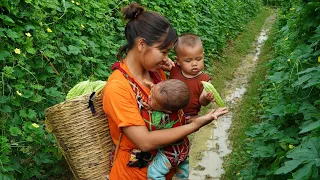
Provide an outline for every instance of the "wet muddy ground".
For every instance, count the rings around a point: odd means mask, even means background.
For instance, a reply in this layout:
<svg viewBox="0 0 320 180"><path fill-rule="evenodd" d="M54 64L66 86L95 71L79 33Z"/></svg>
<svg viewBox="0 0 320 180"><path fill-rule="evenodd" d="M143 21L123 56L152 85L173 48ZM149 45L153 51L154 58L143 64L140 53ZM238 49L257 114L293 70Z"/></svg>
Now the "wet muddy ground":
<svg viewBox="0 0 320 180"><path fill-rule="evenodd" d="M267 35L275 19L275 15L268 18L263 26L259 36L253 45L253 52L251 52L245 57L238 60L242 61L238 68L234 74L234 78L230 81L225 83L224 91L225 97L224 99L230 112L226 115L219 118L218 123L214 123L211 125L202 129L196 133L194 138L193 138L190 156L190 180L199 180L220 179L220 177L224 172L222 165L224 156L231 152L231 148L229 147L228 136L228 129L230 128L232 121L232 109L237 108L237 104L241 99L246 90L250 74L254 69L259 58L261 48L268 37Z"/></svg>

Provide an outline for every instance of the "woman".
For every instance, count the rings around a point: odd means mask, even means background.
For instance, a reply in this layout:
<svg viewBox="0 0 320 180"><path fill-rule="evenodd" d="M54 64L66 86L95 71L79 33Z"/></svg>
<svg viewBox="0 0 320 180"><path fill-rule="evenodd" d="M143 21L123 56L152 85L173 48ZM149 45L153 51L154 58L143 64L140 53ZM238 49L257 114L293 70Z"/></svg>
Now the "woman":
<svg viewBox="0 0 320 180"><path fill-rule="evenodd" d="M110 180L147 179L147 166L160 147L167 156L173 168L166 176L167 179L171 179L176 169L175 168L180 162L185 161L189 153L189 144L187 136L227 112L227 108L222 108L214 110L206 115L193 120L191 124L185 124L185 121L182 110L171 114L163 118L163 123L170 121L175 123L171 129L155 130L152 121L152 110L147 104L150 92L149 85L144 83L145 80L157 83L166 79L166 77L160 66L169 64L168 57L168 53L177 39L177 34L168 21L162 16L155 12L149 12L144 10L144 8L135 3L131 3L129 6L123 9L123 13L128 22L125 29L125 36L128 44L120 48L117 59L122 62L116 63L113 67L114 71L109 78L105 88L103 100L103 108L108 117L112 139L116 147L113 152L112 163L112 168L109 176ZM124 53L126 53L125 59L120 56Z"/></svg>

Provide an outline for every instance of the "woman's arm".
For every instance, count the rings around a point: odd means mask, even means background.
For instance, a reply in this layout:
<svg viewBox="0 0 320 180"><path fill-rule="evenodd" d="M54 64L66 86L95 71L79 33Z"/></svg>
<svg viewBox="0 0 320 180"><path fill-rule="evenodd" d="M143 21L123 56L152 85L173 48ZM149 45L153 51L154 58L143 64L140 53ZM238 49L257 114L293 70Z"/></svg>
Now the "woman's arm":
<svg viewBox="0 0 320 180"><path fill-rule="evenodd" d="M130 126L121 128L127 136L137 147L143 151L148 151L160 148L166 146L175 142L181 139L194 132L213 121L218 119L218 117L228 112L227 108L219 108L216 110L214 109L210 112L204 116L198 117L189 124L174 128L159 130L149 132L146 126Z"/></svg>
<svg viewBox="0 0 320 180"><path fill-rule="evenodd" d="M122 130L133 143L140 149L145 152L163 147L164 147L177 141L198 130L199 128L196 127L196 125L191 123L191 124L186 125L174 128L158 130L153 131L149 132L146 126L130 126L122 128Z"/></svg>
<svg viewBox="0 0 320 180"><path fill-rule="evenodd" d="M216 119L220 116L228 112L226 108L214 110L204 116L199 117L195 119L189 124L174 128L161 130L151 131L151 133L145 125L145 123L140 114L135 97L131 89L130 85L124 77L120 76L123 80L111 80L109 79L105 89L103 100L103 107L109 118L117 124L118 128L122 130L127 137L140 149L144 151L148 151L159 148L164 147L177 141L196 131L203 126L211 122Z"/></svg>

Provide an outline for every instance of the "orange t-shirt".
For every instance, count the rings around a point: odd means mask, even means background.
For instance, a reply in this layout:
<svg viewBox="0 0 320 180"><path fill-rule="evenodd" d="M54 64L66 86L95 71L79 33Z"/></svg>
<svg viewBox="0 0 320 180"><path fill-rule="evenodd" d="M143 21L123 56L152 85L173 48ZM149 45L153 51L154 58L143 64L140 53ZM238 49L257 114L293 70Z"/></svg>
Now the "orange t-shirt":
<svg viewBox="0 0 320 180"><path fill-rule="evenodd" d="M104 92L103 103L103 108L108 117L109 126L111 135L113 141L117 146L119 137L122 132L121 128L131 126L145 126L145 122L140 114L135 95L128 81L119 70L115 70L110 76L106 84ZM132 167L127 166L130 156L130 150L137 148L129 139L124 133L120 141L120 146L114 162L113 166L109 175L110 180L142 180L147 179L147 167L142 168ZM126 65L124 60L120 65L122 69L126 71L128 75L135 79ZM145 92L149 95L151 90L139 84ZM158 71L162 79L167 79L163 71ZM168 179L171 179L173 172L168 174L170 177L167 176Z"/></svg>

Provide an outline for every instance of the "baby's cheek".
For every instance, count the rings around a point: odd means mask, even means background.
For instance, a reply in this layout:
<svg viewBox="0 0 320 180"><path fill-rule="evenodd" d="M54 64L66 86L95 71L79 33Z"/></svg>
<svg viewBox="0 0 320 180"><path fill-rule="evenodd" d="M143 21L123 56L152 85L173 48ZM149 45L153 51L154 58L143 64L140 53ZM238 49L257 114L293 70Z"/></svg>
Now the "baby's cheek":
<svg viewBox="0 0 320 180"><path fill-rule="evenodd" d="M149 95L148 98L148 103L151 107L151 95Z"/></svg>

